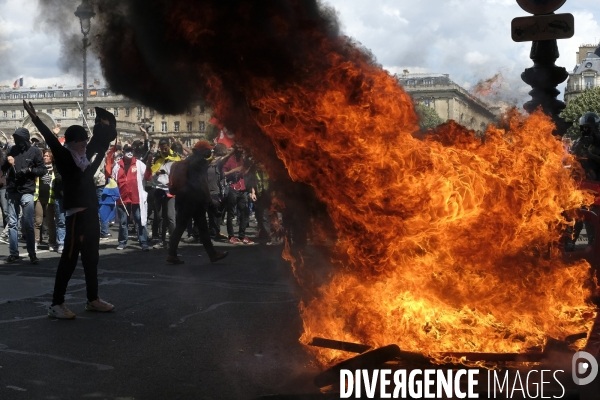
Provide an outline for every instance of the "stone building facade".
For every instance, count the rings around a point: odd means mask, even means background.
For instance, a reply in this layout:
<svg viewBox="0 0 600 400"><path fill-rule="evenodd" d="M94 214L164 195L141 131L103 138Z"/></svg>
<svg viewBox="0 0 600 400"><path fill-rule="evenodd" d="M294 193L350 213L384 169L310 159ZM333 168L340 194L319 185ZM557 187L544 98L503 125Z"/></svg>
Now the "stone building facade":
<svg viewBox="0 0 600 400"><path fill-rule="evenodd" d="M134 140L142 137L138 126L143 125L148 131L152 139L169 138L176 136L188 145L192 145L199 139L205 138L211 113L209 108L201 104L194 105L185 114L177 115L164 115L148 107L143 106L123 96L114 94L108 88L101 86L97 83L88 87L88 123L91 128L95 117L93 107L97 106L106 109L114 114L117 120L117 130L122 140ZM81 86L75 87L57 86L42 88L31 87L27 88L22 87L18 88L3 86L0 90L0 129L8 135L12 134L16 128L24 126L34 133L35 129L23 107L22 100L31 101L34 105L41 119L51 128L57 124L61 124L60 137L68 127L74 124L83 124L80 108L83 100L83 90Z"/></svg>
<svg viewBox="0 0 600 400"><path fill-rule="evenodd" d="M567 103L579 95L585 90L600 85L600 81L599 77L600 71L600 56L594 52L600 48L599 45L593 45L585 44L580 46L579 51L577 53L577 62L573 72L569 73L567 83L564 94L564 101Z"/></svg>
<svg viewBox="0 0 600 400"><path fill-rule="evenodd" d="M434 109L443 121L447 121L452 119L464 126L481 134L485 131L488 125L497 120L497 115L491 111L489 107L450 79L448 74L412 74L406 73L396 76L404 90L411 95L414 100Z"/></svg>

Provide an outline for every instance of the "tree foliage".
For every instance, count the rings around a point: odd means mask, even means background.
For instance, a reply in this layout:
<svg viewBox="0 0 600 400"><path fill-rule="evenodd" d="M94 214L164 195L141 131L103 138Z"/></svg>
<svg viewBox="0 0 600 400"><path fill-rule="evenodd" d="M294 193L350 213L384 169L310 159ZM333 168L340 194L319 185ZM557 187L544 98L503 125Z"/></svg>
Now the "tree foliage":
<svg viewBox="0 0 600 400"><path fill-rule="evenodd" d="M212 142L218 135L220 131L218 127L210 123L207 123L205 135L208 141Z"/></svg>
<svg viewBox="0 0 600 400"><path fill-rule="evenodd" d="M416 112L419 118L419 125L422 130L432 129L445 122L439 117L439 116L435 110L421 103L416 103L415 108Z"/></svg>
<svg viewBox="0 0 600 400"><path fill-rule="evenodd" d="M579 137L579 128L578 121L581 116L587 112L593 112L600 115L600 87L594 87L596 88L587 89L579 96L569 102L561 114L561 115L567 122L571 122L572 124L567 131L566 136L574 138Z"/></svg>

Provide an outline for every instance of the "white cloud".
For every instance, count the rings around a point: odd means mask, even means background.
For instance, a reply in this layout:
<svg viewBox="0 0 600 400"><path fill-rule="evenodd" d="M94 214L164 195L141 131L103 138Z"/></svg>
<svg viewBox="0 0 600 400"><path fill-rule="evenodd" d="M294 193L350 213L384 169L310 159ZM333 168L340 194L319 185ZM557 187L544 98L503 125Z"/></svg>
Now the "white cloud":
<svg viewBox="0 0 600 400"><path fill-rule="evenodd" d="M533 63L529 58L531 43L514 43L510 36L510 23L513 18L527 15L514 0L422 0L418 2L402 2L395 0L324 0L338 11L344 32L371 50L381 64L392 73L404 71L448 73L453 80L467 86L476 84L480 80L489 78L501 71L512 93L525 94L531 89L520 80L520 74ZM57 35L43 31L35 19L37 12L37 0L0 0L0 84L11 84L18 76L25 76L28 80L44 82L65 81L69 75L73 82L79 83L78 65L71 65L73 73L66 76L60 62L60 44ZM572 70L575 63L575 54L580 44L595 42L600 39L600 27L596 16L600 15L600 2L567 2L558 12L572 12L576 22L575 36L571 39L558 41L560 57L556 64ZM70 30L77 23L75 15L65 15L65 24ZM72 0L61 0L61 5L71 7Z"/></svg>

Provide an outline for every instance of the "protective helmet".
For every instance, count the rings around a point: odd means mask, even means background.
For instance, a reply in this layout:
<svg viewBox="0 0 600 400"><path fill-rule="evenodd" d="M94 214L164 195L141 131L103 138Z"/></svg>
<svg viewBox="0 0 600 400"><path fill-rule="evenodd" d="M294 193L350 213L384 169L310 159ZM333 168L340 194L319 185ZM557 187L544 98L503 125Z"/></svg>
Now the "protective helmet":
<svg viewBox="0 0 600 400"><path fill-rule="evenodd" d="M600 117L596 113L590 112L586 112L588 113L583 114L579 120L580 129L582 132L582 134L590 134L594 127L597 131L600 126Z"/></svg>

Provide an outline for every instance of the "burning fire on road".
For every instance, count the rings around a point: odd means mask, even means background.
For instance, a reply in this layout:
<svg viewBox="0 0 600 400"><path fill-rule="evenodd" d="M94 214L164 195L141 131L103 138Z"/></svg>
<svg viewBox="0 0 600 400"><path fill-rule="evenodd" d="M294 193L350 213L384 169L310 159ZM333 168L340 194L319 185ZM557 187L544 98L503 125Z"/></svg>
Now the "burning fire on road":
<svg viewBox="0 0 600 400"><path fill-rule="evenodd" d="M564 147L552 134L552 121L539 112L527 117L513 110L496 126L489 126L483 140L454 122L446 123L420 141L412 136L418 129L413 103L394 78L375 62L367 50L339 33L335 12L315 0L261 1L108 0L96 3L99 24L94 45L111 89L165 113L181 112L195 99L208 99L215 114L265 165L281 190L306 186L324 204L337 236L330 257L334 270L323 283L310 280L312 264L302 262L302 253L288 252L301 285L312 295L299 305L305 328L300 340L308 345L315 336L378 347L394 343L405 350L429 355L446 352L522 353L542 347L549 338L561 339L590 330L596 309L587 301L592 287L590 267L584 260L569 264L562 260L559 243L565 212L592 200L580 190L571 170L563 168ZM325 367L349 357L344 351L306 346ZM313 217L312 239L319 239L323 221Z"/></svg>

